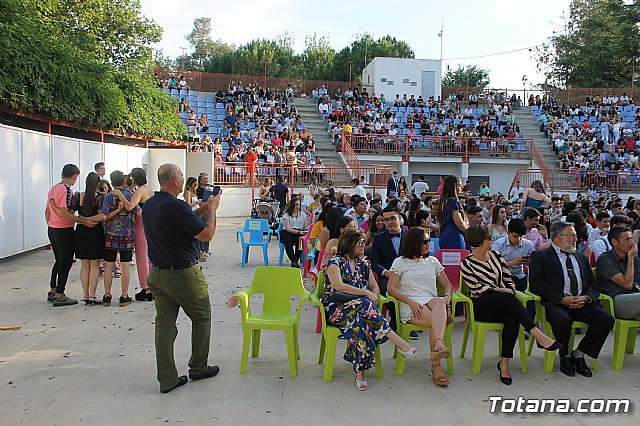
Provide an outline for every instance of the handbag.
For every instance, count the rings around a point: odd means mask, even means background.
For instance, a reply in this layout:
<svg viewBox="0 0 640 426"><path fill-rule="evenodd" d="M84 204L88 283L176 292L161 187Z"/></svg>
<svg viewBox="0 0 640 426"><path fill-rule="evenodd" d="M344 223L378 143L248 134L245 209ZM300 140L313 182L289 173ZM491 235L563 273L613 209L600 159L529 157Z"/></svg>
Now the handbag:
<svg viewBox="0 0 640 426"><path fill-rule="evenodd" d="M364 296L362 296L348 293L344 292L334 292L331 294L327 295L327 301L330 303L347 303L351 301L359 298Z"/></svg>

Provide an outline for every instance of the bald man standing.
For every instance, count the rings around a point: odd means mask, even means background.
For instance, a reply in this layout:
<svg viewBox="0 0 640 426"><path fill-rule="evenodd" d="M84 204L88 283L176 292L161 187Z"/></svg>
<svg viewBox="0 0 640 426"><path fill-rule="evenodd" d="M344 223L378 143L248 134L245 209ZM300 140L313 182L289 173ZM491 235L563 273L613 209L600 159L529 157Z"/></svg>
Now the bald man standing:
<svg viewBox="0 0 640 426"><path fill-rule="evenodd" d="M180 307L192 322L192 353L189 363L189 378L193 381L213 377L219 372L219 366L208 366L211 324L211 309L208 291L208 284L202 271L202 267L198 265L199 251L198 241L209 241L213 238L216 228L216 211L220 202L220 195L208 199L205 205L209 212L206 223L201 220L184 201L176 199L184 187L184 175L176 164L164 164L157 169L160 190L145 202L143 209L143 222L148 245L149 259L153 266L147 279L148 284L155 298L156 315L155 326L155 343L157 366L157 376L162 394L188 383L187 376L178 376L174 356L174 343L178 332L176 322Z"/></svg>

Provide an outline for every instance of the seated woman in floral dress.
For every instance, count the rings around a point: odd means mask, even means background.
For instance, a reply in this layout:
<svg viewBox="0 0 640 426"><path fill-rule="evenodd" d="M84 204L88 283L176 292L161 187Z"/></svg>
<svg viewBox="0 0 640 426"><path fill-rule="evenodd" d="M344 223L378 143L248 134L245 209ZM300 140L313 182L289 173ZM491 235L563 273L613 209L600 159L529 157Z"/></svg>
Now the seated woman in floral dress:
<svg viewBox="0 0 640 426"><path fill-rule="evenodd" d="M390 329L389 325L377 308L379 289L369 263L362 259L365 244L363 236L357 229L344 229L338 243L337 255L330 259L325 273L326 277L324 289L326 293L322 299L327 315L327 322L340 329L342 335L347 342L347 348L343 358L353 364L356 389L363 391L368 387L364 372L375 365L374 352L377 346L389 339L397 346L400 354L405 357L414 356L417 351Z"/></svg>

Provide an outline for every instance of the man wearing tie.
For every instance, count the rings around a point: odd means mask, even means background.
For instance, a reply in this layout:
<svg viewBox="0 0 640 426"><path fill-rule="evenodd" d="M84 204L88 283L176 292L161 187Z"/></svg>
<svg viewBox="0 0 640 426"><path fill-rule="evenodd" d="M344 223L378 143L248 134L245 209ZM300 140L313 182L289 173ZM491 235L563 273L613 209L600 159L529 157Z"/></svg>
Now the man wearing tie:
<svg viewBox="0 0 640 426"><path fill-rule="evenodd" d="M382 295L386 295L388 280L390 274L389 270L393 262L401 253L401 247L402 241L406 235L406 231L403 231L400 224L400 214L394 207L388 206L383 211L383 220L386 226L386 231L374 235L370 257L372 270L378 275L380 281L378 284ZM397 329L395 313L395 307L391 303L386 305L390 316L389 326L395 331Z"/></svg>
<svg viewBox="0 0 640 426"><path fill-rule="evenodd" d="M546 317L550 324L557 341L564 345L560 350L560 371L569 376L574 376L576 372L586 377L591 377L592 373L584 359L585 354L596 359L614 324L614 318L604 310L598 303L599 294L596 289L596 282L590 267L588 257L576 252L577 235L573 225L559 220L551 226L552 247L531 253L529 272L531 291L540 296L542 304L546 310ZM576 349L568 353L572 321L581 321L588 324L587 332Z"/></svg>
<svg viewBox="0 0 640 426"><path fill-rule="evenodd" d="M397 170L392 173L392 178L389 179L387 183L387 199L390 199L392 197L397 197L398 195L398 184L399 182Z"/></svg>

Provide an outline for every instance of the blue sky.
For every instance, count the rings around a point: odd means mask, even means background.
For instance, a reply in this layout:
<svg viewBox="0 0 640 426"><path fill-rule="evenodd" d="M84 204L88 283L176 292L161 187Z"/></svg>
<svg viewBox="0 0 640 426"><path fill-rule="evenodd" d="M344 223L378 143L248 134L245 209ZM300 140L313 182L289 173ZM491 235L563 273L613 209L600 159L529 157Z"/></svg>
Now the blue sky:
<svg viewBox="0 0 640 426"><path fill-rule="evenodd" d="M207 16L212 18L213 38L232 44L239 45L256 38L273 38L287 31L294 39L296 51L303 51L305 35L325 34L334 48L339 49L349 44L357 34L368 32L376 38L389 34L409 43L414 50L416 58L440 59L440 40L438 33L444 18L443 52L444 64L456 69L457 65L477 65L490 71L491 87L523 90L522 76L528 77L527 90L531 84L544 83L544 78L537 74L535 63L528 51L478 58L471 57L515 50L546 42L553 31L559 30L563 11L568 12L570 0L491 0L427 1L373 0L363 1L245 0L238 2L229 1L175 0L169 2L157 0L141 0L143 15L153 19L164 28L164 39L154 47L163 49L165 55L175 57L181 53L181 47L190 47L184 37L192 30L194 18Z"/></svg>

